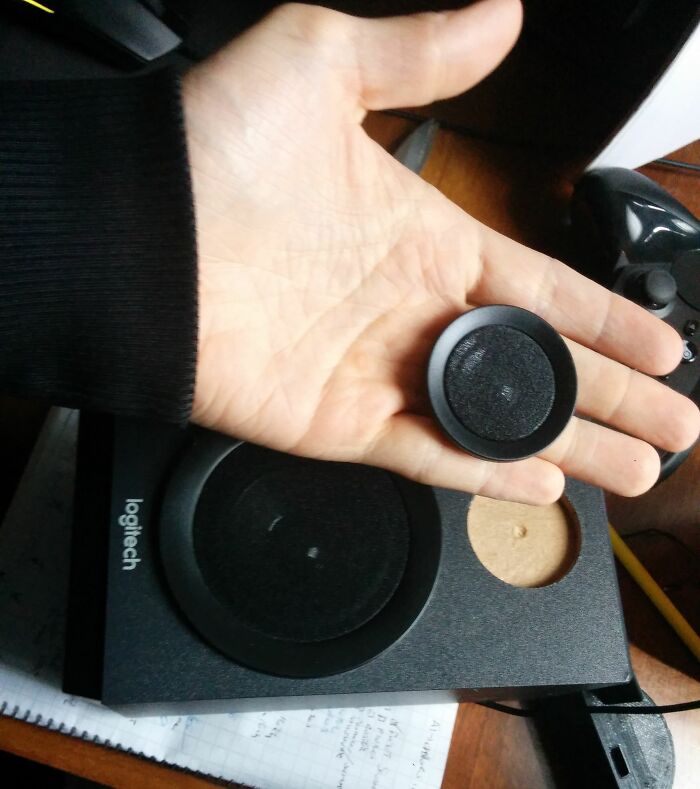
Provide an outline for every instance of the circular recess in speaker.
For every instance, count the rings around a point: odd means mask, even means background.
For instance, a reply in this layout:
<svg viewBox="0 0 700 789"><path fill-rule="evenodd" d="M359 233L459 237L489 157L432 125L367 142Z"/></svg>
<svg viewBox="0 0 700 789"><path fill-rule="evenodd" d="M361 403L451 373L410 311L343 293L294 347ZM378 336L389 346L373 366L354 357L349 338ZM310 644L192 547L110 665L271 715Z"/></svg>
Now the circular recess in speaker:
<svg viewBox="0 0 700 789"><path fill-rule="evenodd" d="M160 526L160 552L167 581L178 605L193 628L213 646L238 663L266 673L292 677L317 677L338 673L363 664L389 647L415 622L430 595L438 569L441 538L440 520L432 490L374 468L298 458L201 431L174 471L164 497Z"/></svg>
<svg viewBox="0 0 700 789"><path fill-rule="evenodd" d="M551 326L534 314L519 308L507 306L489 306L474 309L462 315L450 324L439 337L432 351L428 367L428 391L434 415L445 433L462 448L475 455L489 460L506 461L528 457L544 449L561 433L573 414L577 390L576 372L572 357L564 341Z"/></svg>
<svg viewBox="0 0 700 789"><path fill-rule="evenodd" d="M563 579L575 565L580 552L581 534L579 521L573 508L566 498L542 507L475 496L471 499L467 516L467 533L472 549L483 566L498 579L512 586L531 588L548 586Z"/></svg>

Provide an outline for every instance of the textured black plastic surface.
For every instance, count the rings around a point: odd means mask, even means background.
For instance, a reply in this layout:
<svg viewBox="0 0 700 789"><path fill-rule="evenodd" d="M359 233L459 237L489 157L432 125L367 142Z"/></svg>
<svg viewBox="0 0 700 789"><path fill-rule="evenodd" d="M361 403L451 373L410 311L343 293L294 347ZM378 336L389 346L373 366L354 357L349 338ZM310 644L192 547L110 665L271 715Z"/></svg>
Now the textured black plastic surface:
<svg viewBox="0 0 700 789"><path fill-rule="evenodd" d="M551 586L535 589L512 588L491 575L477 559L464 532L471 496L439 489L431 493L443 538L439 570L427 602L414 618L413 625L394 637L390 646L356 668L335 675L298 678L275 676L247 668L206 643L181 614L162 571L157 540L162 497L184 448L208 433L130 420L118 420L115 433L105 654L102 698L108 705L125 706L130 715L249 709L429 702L530 696L627 682L630 673L626 640L601 491L568 479L565 492L580 521L581 545L579 558L566 577ZM127 498L143 498L140 515L143 531L138 569L122 571L123 531L118 522Z"/></svg>
<svg viewBox="0 0 700 789"><path fill-rule="evenodd" d="M440 558L441 524L431 490L377 470L341 464L327 464L319 473L319 463L263 450L215 434L199 431L181 456L169 480L159 518L159 551L170 589L190 624L204 639L234 661L266 673L291 677L319 677L349 670L380 654L414 624L432 589ZM290 504L295 493L305 498L305 528L294 530L300 540L288 542L289 549L302 554L297 561L288 555L289 568L268 567L264 564L284 562L273 539L254 556L231 557L231 549L240 548L260 520L255 513L247 522L236 516L236 535L224 527L214 546L203 547L215 524L202 527L202 518L209 517L221 524L226 517L212 492L209 505L200 513L200 497L207 486L222 487L223 509L247 508L256 475L264 480L269 472L283 469L286 475L298 472L307 476L302 483L297 474L296 486L272 489L265 505ZM322 571L322 578L306 577L290 577L290 569L319 560L321 552L336 551L330 573ZM366 520L354 529L366 544L346 552L331 533L338 527L348 539L354 528L349 515ZM276 520L284 510L279 508L271 521L269 508L262 520L274 528L285 528ZM311 526L315 545L308 545L310 520L321 513L328 521ZM244 578L225 581L224 568L227 564L232 573L243 572ZM211 550L224 552L223 562L214 564ZM337 568L345 556L353 567ZM313 491L308 485L315 474L317 485ZM344 507L333 519L332 507ZM364 571L356 565L364 556ZM303 556L312 548L316 557ZM332 479L331 489L321 490ZM247 560L252 565L241 571Z"/></svg>
<svg viewBox="0 0 700 789"><path fill-rule="evenodd" d="M674 743L663 715L638 715L591 713L589 707L602 704L598 693L584 692L550 699L540 699L530 705L538 735L553 771L555 785L573 789L595 787L599 789L621 789L625 787L646 787L650 789L671 789L675 770ZM638 705L649 706L655 702L643 691L639 691L639 699L602 702L620 704L633 708ZM627 685L604 691L625 693Z"/></svg>

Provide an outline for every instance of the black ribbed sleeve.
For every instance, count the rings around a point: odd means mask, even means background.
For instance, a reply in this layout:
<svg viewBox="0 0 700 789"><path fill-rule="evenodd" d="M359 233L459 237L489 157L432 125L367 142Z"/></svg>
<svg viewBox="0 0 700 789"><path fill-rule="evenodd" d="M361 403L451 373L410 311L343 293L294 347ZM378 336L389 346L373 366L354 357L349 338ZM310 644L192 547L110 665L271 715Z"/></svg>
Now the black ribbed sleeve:
<svg viewBox="0 0 700 789"><path fill-rule="evenodd" d="M47 400L60 404L173 421L186 421L192 406L196 354L197 282L194 220L178 79L174 74L163 72L129 79L0 83L0 391Z"/></svg>

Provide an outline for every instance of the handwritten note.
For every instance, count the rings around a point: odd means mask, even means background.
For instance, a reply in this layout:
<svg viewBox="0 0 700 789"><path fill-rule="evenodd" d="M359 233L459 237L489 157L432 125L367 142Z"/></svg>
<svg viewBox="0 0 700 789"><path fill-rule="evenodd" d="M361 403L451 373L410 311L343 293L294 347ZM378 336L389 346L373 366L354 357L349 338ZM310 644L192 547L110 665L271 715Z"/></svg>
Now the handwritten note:
<svg viewBox="0 0 700 789"><path fill-rule="evenodd" d="M51 413L0 534L0 713L134 752L190 770L267 789L437 789L441 783L456 713L456 705L374 707L170 717L127 718L93 701L61 693L58 669L62 663L63 617L71 510L70 505L74 465L76 413L58 408Z"/></svg>

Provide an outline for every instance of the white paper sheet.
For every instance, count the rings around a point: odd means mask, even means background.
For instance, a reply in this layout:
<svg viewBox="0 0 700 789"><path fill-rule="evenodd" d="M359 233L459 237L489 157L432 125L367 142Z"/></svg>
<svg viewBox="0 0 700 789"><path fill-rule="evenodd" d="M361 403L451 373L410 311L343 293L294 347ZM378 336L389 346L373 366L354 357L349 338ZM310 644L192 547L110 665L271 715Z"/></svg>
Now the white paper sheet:
<svg viewBox="0 0 700 789"><path fill-rule="evenodd" d="M61 693L60 684L71 513L70 505L74 471L77 413L57 408L49 416L0 533L0 713L16 717L202 773L266 789L437 789L441 784L457 708L456 704L370 708L316 710L129 719L95 702Z"/></svg>

